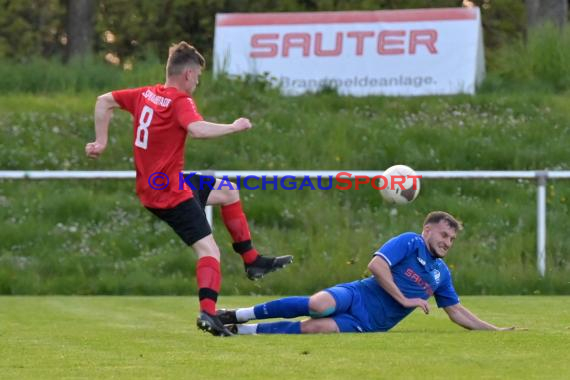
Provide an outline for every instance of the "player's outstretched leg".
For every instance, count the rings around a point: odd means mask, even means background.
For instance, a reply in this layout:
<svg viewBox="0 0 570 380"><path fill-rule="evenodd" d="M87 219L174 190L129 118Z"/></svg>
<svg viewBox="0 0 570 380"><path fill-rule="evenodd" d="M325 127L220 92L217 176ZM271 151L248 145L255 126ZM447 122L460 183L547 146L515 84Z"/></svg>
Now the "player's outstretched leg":
<svg viewBox="0 0 570 380"><path fill-rule="evenodd" d="M257 305L253 307L233 310L219 310L218 315L223 323L228 324L228 328L232 333L241 335L258 334L287 334L328 333L339 332L339 328L333 318L324 318L336 313L336 302L331 294L325 291L320 291L310 297L288 297ZM311 316L312 318L301 322L295 321L288 321L254 324L241 324L247 321L254 319L279 318L294 318L300 316Z"/></svg>
<svg viewBox="0 0 570 380"><path fill-rule="evenodd" d="M217 314L223 324L236 324L246 322L250 320L274 318L293 318L301 316L310 316L309 303L309 297L305 296L299 297L288 297L246 308L241 308L234 310L228 310L222 309L218 310Z"/></svg>
<svg viewBox="0 0 570 380"><path fill-rule="evenodd" d="M242 335L267 334L305 334L328 333L338 333L339 329L334 319L330 318L312 319L313 318L301 322L297 321L286 321L269 323L251 324L236 324L228 326L232 333Z"/></svg>
<svg viewBox="0 0 570 380"><path fill-rule="evenodd" d="M297 321L283 321L279 322L266 323L254 324L245 324L231 325L230 328L234 334L244 335L267 334L301 334L301 322Z"/></svg>

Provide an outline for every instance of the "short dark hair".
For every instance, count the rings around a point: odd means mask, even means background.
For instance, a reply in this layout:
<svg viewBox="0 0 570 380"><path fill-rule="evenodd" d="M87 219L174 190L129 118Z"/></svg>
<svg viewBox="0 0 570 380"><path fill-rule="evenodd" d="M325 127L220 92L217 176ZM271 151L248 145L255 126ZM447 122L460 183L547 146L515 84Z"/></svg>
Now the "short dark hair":
<svg viewBox="0 0 570 380"><path fill-rule="evenodd" d="M169 50L169 55L166 67L167 76L177 75L183 72L189 65L196 65L204 68L206 64L204 57L200 54L196 48L184 41L172 45Z"/></svg>
<svg viewBox="0 0 570 380"><path fill-rule="evenodd" d="M446 212L442 211L433 211L428 214L424 221L424 226L431 224L437 224L443 220L447 222L450 227L457 231L462 231L463 227L462 223L455 218L450 214Z"/></svg>

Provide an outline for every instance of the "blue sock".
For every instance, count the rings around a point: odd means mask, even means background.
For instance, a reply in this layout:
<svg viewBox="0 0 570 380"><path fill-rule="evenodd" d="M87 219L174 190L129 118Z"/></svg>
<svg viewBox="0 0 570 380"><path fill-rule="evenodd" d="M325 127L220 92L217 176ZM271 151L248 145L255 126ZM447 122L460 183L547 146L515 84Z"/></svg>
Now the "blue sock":
<svg viewBox="0 0 570 380"><path fill-rule="evenodd" d="M302 297L288 297L254 306L254 311L256 319L279 318L292 318L300 316L309 316L309 297L306 296Z"/></svg>
<svg viewBox="0 0 570 380"><path fill-rule="evenodd" d="M301 323L297 321L298 322L281 321L283 322L263 323L258 324L257 329L257 334L301 334Z"/></svg>

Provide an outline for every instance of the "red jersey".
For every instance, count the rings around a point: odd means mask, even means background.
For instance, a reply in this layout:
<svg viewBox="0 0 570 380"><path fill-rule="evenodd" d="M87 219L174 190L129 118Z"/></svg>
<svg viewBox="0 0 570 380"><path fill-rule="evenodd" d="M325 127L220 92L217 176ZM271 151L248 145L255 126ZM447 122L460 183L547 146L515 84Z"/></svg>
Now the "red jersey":
<svg viewBox="0 0 570 380"><path fill-rule="evenodd" d="M136 192L142 204L147 207L164 209L174 207L183 201L193 197L192 191L185 183L179 184L179 175L182 171L184 166L184 149L187 136L187 127L189 123L203 120L191 98L186 94L174 88L159 85L114 91L112 95L121 108L127 110L133 115L134 137L133 145L136 173Z"/></svg>

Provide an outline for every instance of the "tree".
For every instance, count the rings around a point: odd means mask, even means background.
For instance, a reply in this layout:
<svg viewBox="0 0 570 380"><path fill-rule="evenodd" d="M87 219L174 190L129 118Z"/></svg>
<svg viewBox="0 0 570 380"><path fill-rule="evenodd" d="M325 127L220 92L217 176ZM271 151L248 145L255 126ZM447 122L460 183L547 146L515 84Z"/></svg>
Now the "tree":
<svg viewBox="0 0 570 380"><path fill-rule="evenodd" d="M67 5L67 44L66 57L68 60L75 57L82 58L92 53L93 45L94 23L94 12L95 8L94 0L68 0Z"/></svg>
<svg viewBox="0 0 570 380"><path fill-rule="evenodd" d="M568 15L568 0L526 0L527 16L528 29L545 24L547 22L551 22L561 29L566 23Z"/></svg>

